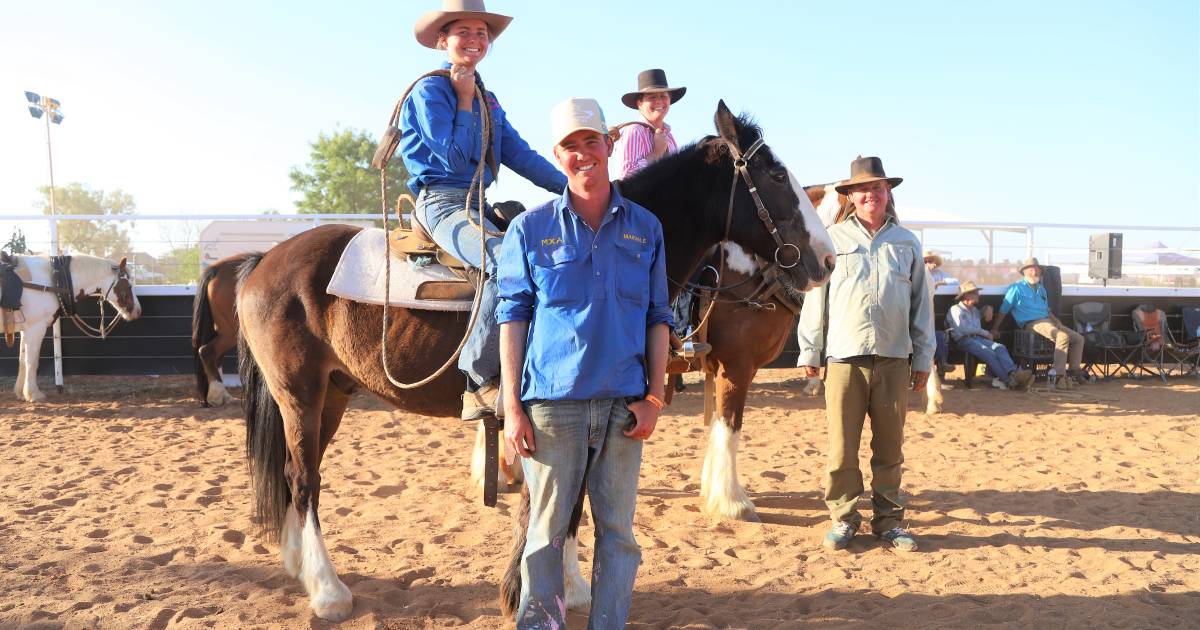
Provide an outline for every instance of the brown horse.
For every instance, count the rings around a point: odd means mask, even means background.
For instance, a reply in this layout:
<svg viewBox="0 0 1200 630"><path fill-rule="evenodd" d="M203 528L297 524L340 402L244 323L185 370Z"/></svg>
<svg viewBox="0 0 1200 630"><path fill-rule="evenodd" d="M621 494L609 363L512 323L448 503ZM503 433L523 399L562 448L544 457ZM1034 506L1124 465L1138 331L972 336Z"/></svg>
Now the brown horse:
<svg viewBox="0 0 1200 630"><path fill-rule="evenodd" d="M403 390L392 386L382 373L380 345L383 307L352 302L324 292L341 252L358 228L332 225L313 229L284 242L260 257L252 256L243 267L237 302L241 332L239 346L247 426L247 447L256 499L256 512L268 536L279 539L285 570L301 581L319 618L342 620L352 611L352 595L336 574L323 543L317 515L321 488L320 462L354 390L361 387L409 413L455 417L464 378L448 372L421 389ZM824 281L833 263L832 250L814 251L813 243L829 243L820 222L806 221L785 168L762 141L759 128L744 118L735 118L721 102L714 117L718 136L710 136L653 165L624 183L623 194L654 211L665 229L668 276L681 282L697 267L705 251L726 237L764 258L781 258L789 267L779 275L786 288L797 294ZM390 371L399 379L416 380L425 376L452 353L466 329L467 317L460 313L396 309L386 333L395 352L388 358ZM756 189L737 178L739 171Z"/></svg>
<svg viewBox="0 0 1200 630"><path fill-rule="evenodd" d="M237 345L238 325L235 308L237 281L237 269L253 254L238 254L220 259L205 269L198 281L193 307L192 336L197 393L203 407L220 406L235 399L227 392L223 382L220 364L224 355Z"/></svg>

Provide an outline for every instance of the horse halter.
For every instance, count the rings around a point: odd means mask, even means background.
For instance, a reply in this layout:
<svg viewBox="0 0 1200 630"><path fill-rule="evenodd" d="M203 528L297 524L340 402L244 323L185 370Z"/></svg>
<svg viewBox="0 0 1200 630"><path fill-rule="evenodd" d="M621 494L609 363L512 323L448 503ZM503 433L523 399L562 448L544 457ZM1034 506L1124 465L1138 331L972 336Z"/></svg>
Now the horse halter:
<svg viewBox="0 0 1200 630"><path fill-rule="evenodd" d="M773 239L777 247L774 253L774 261L780 268L789 269L796 266L802 260L802 253L798 246L788 242L783 241L759 194L748 169L748 162L761 147L766 146L761 134L743 154L734 141L726 141L733 158L734 172L734 183L731 187L730 198L727 216L726 235L727 240L732 219L734 196L736 192L736 181L739 174L747 186L757 211L757 216ZM789 248L795 250L796 260L790 264L784 264L781 260L781 252Z"/></svg>

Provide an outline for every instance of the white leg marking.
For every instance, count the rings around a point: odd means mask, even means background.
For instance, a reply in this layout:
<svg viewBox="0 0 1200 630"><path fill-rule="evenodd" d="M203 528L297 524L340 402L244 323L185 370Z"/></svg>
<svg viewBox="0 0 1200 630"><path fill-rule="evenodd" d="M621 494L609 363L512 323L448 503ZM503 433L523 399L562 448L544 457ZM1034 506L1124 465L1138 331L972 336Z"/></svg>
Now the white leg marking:
<svg viewBox="0 0 1200 630"><path fill-rule="evenodd" d="M940 413L944 402L944 398L941 389L941 380L938 375L936 365L930 372L926 388L927 406L926 413L929 415Z"/></svg>
<svg viewBox="0 0 1200 630"><path fill-rule="evenodd" d="M40 390L37 383L37 375L40 351L46 328L40 327L27 327L22 334L22 340L24 347L24 361L23 365L25 378L21 397L28 402L42 402L46 400L45 396Z"/></svg>
<svg viewBox="0 0 1200 630"><path fill-rule="evenodd" d="M285 571L294 578L299 578L302 562L303 553L302 542L302 534L299 516L294 505L289 504L285 516L280 538L282 560Z"/></svg>
<svg viewBox="0 0 1200 630"><path fill-rule="evenodd" d="M318 526L311 504L302 531L302 563L299 578L310 597L310 606L318 617L331 621L341 621L348 617L353 607L353 600L351 592L339 579L329 557Z"/></svg>
<svg viewBox="0 0 1200 630"><path fill-rule="evenodd" d="M208 386L207 401L211 406L218 407L234 400L231 394L229 394L221 380L210 380Z"/></svg>
<svg viewBox="0 0 1200 630"><path fill-rule="evenodd" d="M21 332L18 344L18 372L13 391L18 398L23 398L23 391L25 375L25 332Z"/></svg>
<svg viewBox="0 0 1200 630"><path fill-rule="evenodd" d="M591 603L590 585L582 575L578 560L578 546L576 537L570 537L564 542L563 551L563 571L565 586L566 601L569 609L576 610L585 610L589 608Z"/></svg>
<svg viewBox="0 0 1200 630"><path fill-rule="evenodd" d="M731 430L724 420L718 419L712 423L709 442L705 457L701 478L701 498L705 513L717 518L753 521L758 520L754 506L737 480L736 462L739 434Z"/></svg>
<svg viewBox="0 0 1200 630"><path fill-rule="evenodd" d="M819 378L808 378L802 390L805 395L813 397L820 396L823 392L823 381Z"/></svg>

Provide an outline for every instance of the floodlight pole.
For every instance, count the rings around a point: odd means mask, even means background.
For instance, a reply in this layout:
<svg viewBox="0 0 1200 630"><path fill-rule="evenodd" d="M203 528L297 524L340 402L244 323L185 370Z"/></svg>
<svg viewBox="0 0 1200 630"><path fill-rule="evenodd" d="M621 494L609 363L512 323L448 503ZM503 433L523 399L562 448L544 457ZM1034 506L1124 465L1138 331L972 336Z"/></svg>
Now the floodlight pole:
<svg viewBox="0 0 1200 630"><path fill-rule="evenodd" d="M59 242L55 200L56 192L53 173L52 147L50 126L53 115L52 111L47 111L43 117L45 119L50 185L50 208L51 212L50 229L51 250L54 256L62 255ZM65 383L63 365L61 318L56 317L52 325L53 348L54 360L54 377L56 390L60 395L65 389Z"/></svg>
<svg viewBox="0 0 1200 630"><path fill-rule="evenodd" d="M45 120L50 183L50 205L51 215L56 215L55 198L55 186L53 172L53 165L50 126L51 115L44 115ZM52 228L52 247L55 255L59 255L59 248L56 236L57 230ZM52 221L52 225L56 226L56 221Z"/></svg>

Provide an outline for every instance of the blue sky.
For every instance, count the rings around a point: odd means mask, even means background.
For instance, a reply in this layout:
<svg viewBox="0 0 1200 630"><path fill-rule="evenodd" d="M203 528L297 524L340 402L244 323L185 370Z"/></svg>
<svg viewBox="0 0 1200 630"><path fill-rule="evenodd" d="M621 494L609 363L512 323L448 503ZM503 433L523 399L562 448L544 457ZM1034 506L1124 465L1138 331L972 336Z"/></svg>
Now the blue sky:
<svg viewBox="0 0 1200 630"><path fill-rule="evenodd" d="M571 96L599 97L611 124L632 118L618 100L645 67L665 67L671 82L689 89L668 117L681 141L709 134L717 99L757 116L769 143L805 184L845 178L849 162L857 153L882 156L890 174L904 176L897 206L977 220L1200 225L1200 4L1193 0L1133 2L657 2L546 2L492 0L488 8L516 17L479 68L522 136L549 156L547 113L556 102ZM141 213L221 213L293 210L288 168L306 162L309 144L319 132L349 127L381 132L395 100L414 77L440 63L441 53L422 48L412 38L412 23L439 0L340 3L316 2L4 2L0 23L0 216L29 212L47 178L43 127L24 111L23 89L60 98L67 119L54 133L55 179L132 193ZM507 172L490 198L540 202L546 195ZM1169 245L1200 246L1193 232Z"/></svg>

